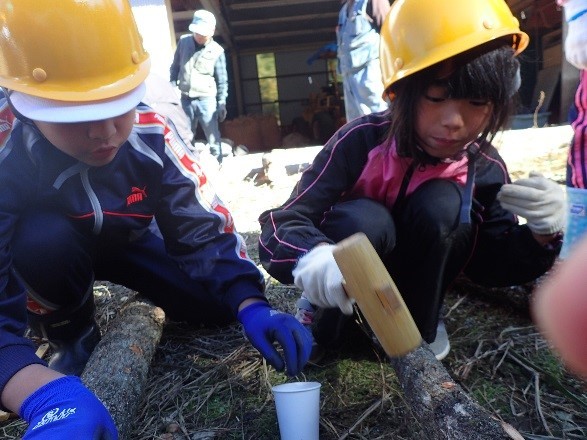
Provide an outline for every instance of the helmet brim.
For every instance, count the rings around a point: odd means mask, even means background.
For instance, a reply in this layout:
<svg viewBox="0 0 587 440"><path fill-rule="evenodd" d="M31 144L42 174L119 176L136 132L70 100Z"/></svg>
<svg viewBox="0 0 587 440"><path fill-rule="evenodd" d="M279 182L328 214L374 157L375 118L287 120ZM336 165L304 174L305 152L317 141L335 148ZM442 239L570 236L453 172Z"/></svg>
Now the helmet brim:
<svg viewBox="0 0 587 440"><path fill-rule="evenodd" d="M79 102L60 101L29 95L14 90L10 95L10 101L17 111L25 117L32 120L53 123L69 123L101 120L119 116L129 111L138 105L144 97L146 90L145 82L121 95L111 98L97 101Z"/></svg>

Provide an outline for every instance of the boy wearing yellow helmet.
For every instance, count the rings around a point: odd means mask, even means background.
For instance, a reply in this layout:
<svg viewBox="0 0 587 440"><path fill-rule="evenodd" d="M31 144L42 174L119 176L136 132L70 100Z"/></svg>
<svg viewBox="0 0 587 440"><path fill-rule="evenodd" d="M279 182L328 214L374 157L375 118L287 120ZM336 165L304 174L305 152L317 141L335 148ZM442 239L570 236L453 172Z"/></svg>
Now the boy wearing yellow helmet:
<svg viewBox="0 0 587 440"><path fill-rule="evenodd" d="M448 354L450 345L439 315L446 290L461 271L481 285L504 286L528 282L548 271L560 250L560 232L564 224L563 193L556 183L536 174L512 184L505 164L490 140L507 122L519 82L519 65L515 56L527 46L528 38L503 0L447 0L440 9L432 0L398 0L393 4L381 30L381 66L384 89L391 102L388 111L368 115L349 122L331 138L301 178L290 198L280 207L266 211L260 217L262 230L258 254L266 270L278 280L298 286L303 292L297 316L302 323L312 326L318 346L335 346L346 323L352 323L353 305L342 285L342 276L331 254L334 244L354 233L365 232L396 283L422 335L439 360ZM519 225L517 215L527 218L527 224ZM315 308L322 309L318 320Z"/></svg>
<svg viewBox="0 0 587 440"><path fill-rule="evenodd" d="M0 317L0 405L19 414L30 424L25 439L117 438L117 432L107 409L77 378L101 335L94 319L93 279L110 280L140 292L165 310L168 317L198 325L217 326L239 318L250 341L274 367L295 376L308 359L312 335L290 315L273 310L264 296L264 278L247 254L245 243L235 230L232 216L216 195L197 161L169 121L141 103L150 66L127 0L61 0L58 7L48 0L4 0L0 5L0 86L6 91L0 95ZM48 365L35 355L35 349L24 335L28 320L31 327L48 339L54 354ZM273 346L275 340L283 346L283 358Z"/></svg>

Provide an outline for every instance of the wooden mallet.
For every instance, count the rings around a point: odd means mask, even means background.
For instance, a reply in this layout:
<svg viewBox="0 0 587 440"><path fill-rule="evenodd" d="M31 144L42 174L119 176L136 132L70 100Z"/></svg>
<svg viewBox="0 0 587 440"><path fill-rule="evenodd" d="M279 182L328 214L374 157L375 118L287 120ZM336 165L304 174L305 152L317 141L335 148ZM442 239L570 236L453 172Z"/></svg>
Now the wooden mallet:
<svg viewBox="0 0 587 440"><path fill-rule="evenodd" d="M355 300L357 305L388 356L401 356L421 346L422 339L413 319L398 289L366 235L362 233L357 233L339 242L333 251L334 258L340 269L344 279L344 287L347 294Z"/></svg>

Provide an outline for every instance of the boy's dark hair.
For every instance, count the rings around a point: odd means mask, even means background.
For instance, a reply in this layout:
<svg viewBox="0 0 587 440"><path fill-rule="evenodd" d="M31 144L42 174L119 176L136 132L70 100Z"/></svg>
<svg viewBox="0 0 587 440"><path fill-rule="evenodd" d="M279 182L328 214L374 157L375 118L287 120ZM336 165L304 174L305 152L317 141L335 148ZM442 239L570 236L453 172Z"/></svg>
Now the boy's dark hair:
<svg viewBox="0 0 587 440"><path fill-rule="evenodd" d="M458 99L483 99L494 103L487 128L479 136L477 142L481 147L506 125L515 105L515 97L519 83L516 79L519 69L519 64L510 45L504 47L503 42L496 41L460 55L452 59L457 67L446 79L442 79L441 84L447 87L448 97ZM431 84L438 83L438 72L443 63L439 63L407 77L394 84L390 90L395 96L390 105L391 124L388 139L396 139L398 155L405 157L410 157L421 163L429 162L431 158L418 147L415 130L418 102Z"/></svg>

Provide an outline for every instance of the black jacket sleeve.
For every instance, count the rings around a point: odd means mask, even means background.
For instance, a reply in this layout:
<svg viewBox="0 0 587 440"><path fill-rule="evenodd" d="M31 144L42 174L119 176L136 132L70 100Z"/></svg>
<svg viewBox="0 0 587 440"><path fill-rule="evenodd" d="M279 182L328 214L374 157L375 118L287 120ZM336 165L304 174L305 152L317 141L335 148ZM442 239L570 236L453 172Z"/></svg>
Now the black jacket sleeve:
<svg viewBox="0 0 587 440"><path fill-rule="evenodd" d="M349 123L337 131L315 158L312 164L302 175L289 198L281 207L263 212L260 216L261 232L259 247L259 255L261 263L270 274L281 282L287 284L293 282L292 271L299 258L319 243L333 243L318 229L325 213L340 200L344 193L352 187L359 177L368 157L369 150L377 146L385 132L387 125L383 124L387 116L379 114L372 114Z"/></svg>
<svg viewBox="0 0 587 440"><path fill-rule="evenodd" d="M560 243L555 243L554 246L543 247L534 239L530 230L526 225L520 225L516 216L501 207L496 197L502 185L510 182L505 163L496 150L490 146L478 160L475 184L475 204L479 221L475 247L471 260L465 269L466 275L479 284L490 286L505 286L518 285L534 280L546 272L553 264L560 250Z"/></svg>

